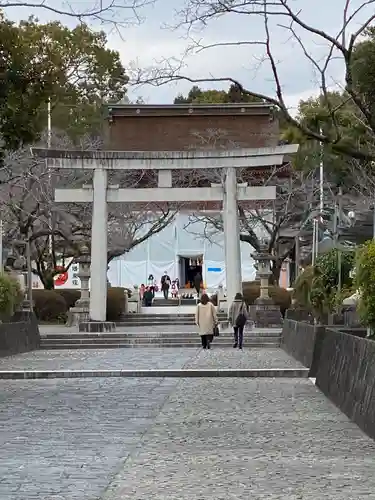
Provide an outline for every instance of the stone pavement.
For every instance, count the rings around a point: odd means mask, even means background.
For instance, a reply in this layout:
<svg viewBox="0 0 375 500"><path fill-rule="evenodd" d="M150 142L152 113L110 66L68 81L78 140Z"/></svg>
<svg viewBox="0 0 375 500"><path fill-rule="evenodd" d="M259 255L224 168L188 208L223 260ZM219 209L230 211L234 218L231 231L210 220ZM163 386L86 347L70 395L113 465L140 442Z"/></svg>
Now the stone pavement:
<svg viewBox="0 0 375 500"><path fill-rule="evenodd" d="M151 348L146 348L141 350L127 349L103 349L97 350L93 349L67 350L40 350L0 359L0 370L20 370L24 369L45 370L76 369L143 369L162 368L166 369L181 368L193 357L198 355L198 349L162 348L156 350Z"/></svg>
<svg viewBox="0 0 375 500"><path fill-rule="evenodd" d="M285 379L80 379L64 380L0 381L0 500L9 500L267 500L375 500L375 476L373 472L375 444L329 402L309 380ZM50 366L79 367L166 366L232 366L237 364L257 366L300 366L279 350L218 351L180 350L111 350L105 351L42 351L0 360L0 369Z"/></svg>
<svg viewBox="0 0 375 500"><path fill-rule="evenodd" d="M73 369L77 370L104 369L166 369L189 368L298 368L303 366L280 349L246 349L242 351L231 349L213 349L207 352L201 349L163 348L142 348L141 350L127 349L103 349L97 350L93 349L69 350L39 350L0 359L0 370L52 370Z"/></svg>

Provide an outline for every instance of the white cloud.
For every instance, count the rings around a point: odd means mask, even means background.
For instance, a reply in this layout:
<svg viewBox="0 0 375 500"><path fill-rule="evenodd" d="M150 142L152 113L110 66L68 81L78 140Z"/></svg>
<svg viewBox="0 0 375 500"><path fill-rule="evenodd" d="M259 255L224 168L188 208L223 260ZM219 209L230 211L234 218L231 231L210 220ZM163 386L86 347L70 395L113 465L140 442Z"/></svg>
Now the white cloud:
<svg viewBox="0 0 375 500"><path fill-rule="evenodd" d="M204 51L185 60L184 74L193 78L209 78L232 77L239 80L245 87L271 96L275 95L275 86L268 61L258 64L262 47L245 45L233 47L221 47ZM152 14L148 15L144 24L126 31L126 39L122 40L113 36L109 39L110 45L119 51L126 67L135 60L140 68L154 66L163 59L174 58L180 61L190 42L181 36L181 30L174 31L161 29L162 20L171 23L171 10L163 10L171 5L168 0L164 0L164 8L154 9ZM289 34L274 23L272 27L272 49L278 64L278 69L286 101L292 110L296 110L300 100L319 94L319 79L296 42L291 42ZM204 45L233 40L263 39L263 25L261 17L243 16L224 16L217 22L210 23L208 29L201 33ZM178 92L186 93L193 84L183 81L176 84L159 87L149 86L130 90L130 97L141 96L148 102L158 103L171 103ZM304 5L304 17L311 23L333 32L338 21L337 13L343 9L339 0L330 0L330 10L325 9L324 27L317 6L312 7L308 0L296 0L299 4ZM306 42L313 55L319 60L328 49L323 44L309 38ZM329 70L333 80L338 80L342 73L341 62L335 60ZM199 84L204 88L228 88L228 83L215 83ZM163 5L158 1L157 6Z"/></svg>

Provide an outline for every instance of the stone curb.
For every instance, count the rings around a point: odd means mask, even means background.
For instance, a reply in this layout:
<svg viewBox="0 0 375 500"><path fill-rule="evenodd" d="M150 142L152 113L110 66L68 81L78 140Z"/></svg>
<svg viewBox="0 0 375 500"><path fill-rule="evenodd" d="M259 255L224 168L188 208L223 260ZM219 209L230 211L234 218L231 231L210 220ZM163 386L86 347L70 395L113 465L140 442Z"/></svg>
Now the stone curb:
<svg viewBox="0 0 375 500"><path fill-rule="evenodd" d="M230 377L243 378L308 378L309 370L304 368L278 368L276 369L175 369L135 370L26 370L20 371L18 370L0 371L0 379L7 380L42 379L100 378L226 378Z"/></svg>
<svg viewBox="0 0 375 500"><path fill-rule="evenodd" d="M194 344L194 343L147 343L67 343L50 343L42 342L40 346L40 350L77 350L94 349L98 350L115 349L165 349L173 348L176 349L201 349L201 343ZM263 349L272 348L270 349L280 348L280 342L261 342L251 343L247 342L244 349L255 349L259 348ZM214 346L213 350L226 349L232 349L232 342L226 344L222 343Z"/></svg>

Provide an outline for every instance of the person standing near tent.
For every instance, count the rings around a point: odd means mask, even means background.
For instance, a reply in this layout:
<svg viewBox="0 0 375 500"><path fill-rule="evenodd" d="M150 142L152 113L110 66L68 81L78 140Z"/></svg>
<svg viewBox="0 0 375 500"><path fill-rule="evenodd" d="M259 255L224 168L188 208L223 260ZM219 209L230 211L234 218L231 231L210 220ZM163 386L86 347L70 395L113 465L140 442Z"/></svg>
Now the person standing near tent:
<svg viewBox="0 0 375 500"><path fill-rule="evenodd" d="M164 274L161 278L161 286L164 296L164 297L167 301L168 298L169 290L171 284L171 280L167 273L167 271L166 270Z"/></svg>
<svg viewBox="0 0 375 500"><path fill-rule="evenodd" d="M150 288L151 287L147 287L144 293L143 300L145 307L151 307L153 302L154 297L153 293Z"/></svg>
<svg viewBox="0 0 375 500"><path fill-rule="evenodd" d="M249 315L246 304L241 293L237 293L234 300L231 305L229 309L228 315L228 319L233 328L234 339L234 343L233 348L237 348L242 349L243 345L243 334L245 325L249 318Z"/></svg>
<svg viewBox="0 0 375 500"><path fill-rule="evenodd" d="M197 293L198 299L200 295L201 284L202 280L202 276L199 271L198 271L194 278L194 287Z"/></svg>

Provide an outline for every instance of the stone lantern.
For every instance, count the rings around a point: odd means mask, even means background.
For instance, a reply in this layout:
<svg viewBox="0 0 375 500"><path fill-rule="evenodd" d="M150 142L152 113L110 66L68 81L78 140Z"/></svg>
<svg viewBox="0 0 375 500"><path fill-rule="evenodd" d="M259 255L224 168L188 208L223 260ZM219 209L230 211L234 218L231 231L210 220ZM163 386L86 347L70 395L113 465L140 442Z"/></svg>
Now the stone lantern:
<svg viewBox="0 0 375 500"><path fill-rule="evenodd" d="M282 319L279 306L275 305L272 299L269 295L269 279L272 273L271 270L271 262L275 259L268 251L268 245L266 241L263 241L260 245L259 251L251 255L256 261L257 279L260 283L260 296L255 301L255 322L257 327L263 327L280 326L282 323Z"/></svg>
<svg viewBox="0 0 375 500"><path fill-rule="evenodd" d="M268 245L265 242L261 243L259 252L252 254L252 256L256 262L257 277L260 282L260 295L258 299L256 299L256 303L273 303L269 296L269 278L272 273L270 268L270 264L274 257L268 252Z"/></svg>
<svg viewBox="0 0 375 500"><path fill-rule="evenodd" d="M89 321L90 294L89 291L90 269L91 260L89 248L85 245L81 249L81 255L75 260L79 265L79 270L77 274L81 284L80 297L76 302L74 307L70 308L68 315L67 325L70 326L77 325L80 323Z"/></svg>

